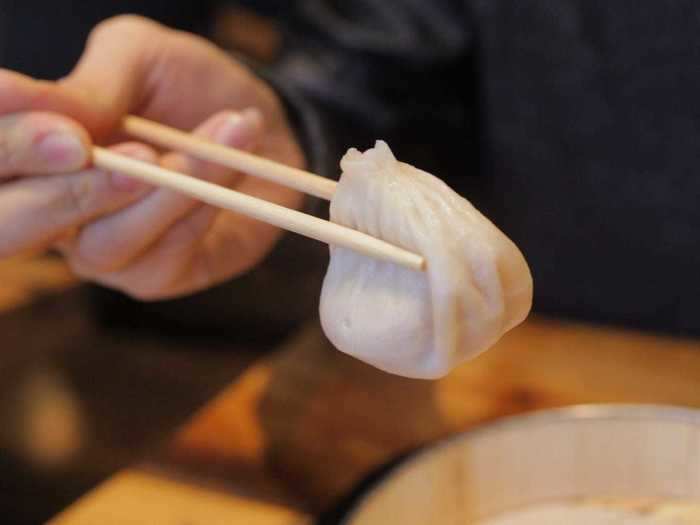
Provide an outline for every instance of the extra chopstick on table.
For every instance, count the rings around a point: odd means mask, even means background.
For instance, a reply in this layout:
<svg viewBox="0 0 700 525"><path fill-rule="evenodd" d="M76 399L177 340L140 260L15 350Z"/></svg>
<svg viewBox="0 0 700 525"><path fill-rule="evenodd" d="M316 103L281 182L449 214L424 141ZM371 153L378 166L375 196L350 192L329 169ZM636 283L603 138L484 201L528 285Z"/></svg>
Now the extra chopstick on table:
<svg viewBox="0 0 700 525"><path fill-rule="evenodd" d="M177 172L166 169L121 155L96 146L93 150L93 162L96 167L125 174L156 186L168 188L188 195L208 204L233 211L299 234L321 241L330 245L347 248L367 256L395 263L419 271L425 270L425 261L423 257L409 251L353 229L226 188Z"/></svg>
<svg viewBox="0 0 700 525"><path fill-rule="evenodd" d="M232 168L252 176L259 177L326 200L331 200L337 186L336 182L306 171L288 166L242 151L211 142L174 128L134 116L128 116L123 120L122 128L130 135L166 148L186 153L194 157Z"/></svg>

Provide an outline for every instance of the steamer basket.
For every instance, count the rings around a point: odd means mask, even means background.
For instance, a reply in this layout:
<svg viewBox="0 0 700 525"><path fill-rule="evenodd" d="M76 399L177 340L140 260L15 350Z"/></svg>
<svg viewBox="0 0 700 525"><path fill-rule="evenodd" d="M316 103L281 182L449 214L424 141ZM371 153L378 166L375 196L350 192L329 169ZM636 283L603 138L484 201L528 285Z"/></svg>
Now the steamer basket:
<svg viewBox="0 0 700 525"><path fill-rule="evenodd" d="M458 436L420 453L395 469L356 506L344 523L348 525L465 525L527 505L576 498L609 498L622 500L663 499L700 500L700 411L673 407L600 405L575 407L510 418Z"/></svg>

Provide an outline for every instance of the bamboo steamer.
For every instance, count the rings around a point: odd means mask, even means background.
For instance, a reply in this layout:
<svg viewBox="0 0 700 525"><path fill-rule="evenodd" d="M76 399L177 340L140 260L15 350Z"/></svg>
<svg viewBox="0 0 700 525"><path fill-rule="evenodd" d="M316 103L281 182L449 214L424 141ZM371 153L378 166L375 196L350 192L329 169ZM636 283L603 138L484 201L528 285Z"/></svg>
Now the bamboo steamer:
<svg viewBox="0 0 700 525"><path fill-rule="evenodd" d="M425 450L395 469L356 506L344 523L348 525L382 525L392 523L407 525L459 525L472 524L521 507L571 499L601 499L626 502L680 500L700 503L700 411L675 407L598 405L574 407L510 418L455 437L434 447Z"/></svg>

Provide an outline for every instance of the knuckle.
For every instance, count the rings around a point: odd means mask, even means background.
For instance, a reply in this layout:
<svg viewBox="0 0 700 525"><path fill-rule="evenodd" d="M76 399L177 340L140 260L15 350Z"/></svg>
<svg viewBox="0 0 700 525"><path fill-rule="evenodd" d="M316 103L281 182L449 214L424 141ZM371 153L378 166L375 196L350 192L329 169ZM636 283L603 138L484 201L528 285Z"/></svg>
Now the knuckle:
<svg viewBox="0 0 700 525"><path fill-rule="evenodd" d="M99 23L94 27L89 36L88 42L93 44L106 39L110 39L127 35L131 38L138 37L147 31L160 27L156 23L142 16L131 14L122 14L107 19Z"/></svg>
<svg viewBox="0 0 700 525"><path fill-rule="evenodd" d="M146 294L147 296L155 299L161 295L163 291L169 289L176 284L181 273L178 267L164 270L158 272L158 277L149 279L148 283L144 283L142 293Z"/></svg>
<svg viewBox="0 0 700 525"><path fill-rule="evenodd" d="M82 237L78 243L77 250L81 259L87 263L96 272L102 274L117 272L121 270L126 266L126 262L113 256L108 249L95 249L95 246L86 247Z"/></svg>
<svg viewBox="0 0 700 525"><path fill-rule="evenodd" d="M131 260L128 253L122 245L124 241L123 236L116 238L110 228L106 228L99 220L89 224L81 230L77 240L75 250L79 258L100 274L113 274L125 270Z"/></svg>
<svg viewBox="0 0 700 525"><path fill-rule="evenodd" d="M89 216L94 208L97 200L97 192L96 187L98 182L93 174L86 176L80 176L66 177L64 180L65 187L63 192L64 196L63 208L72 216L85 217Z"/></svg>
<svg viewBox="0 0 700 525"><path fill-rule="evenodd" d="M81 279L88 281L102 284L109 287L116 288L118 272L113 272L107 271L95 265L93 261L85 258L82 252L74 246L73 248L63 253L63 255L71 272Z"/></svg>
<svg viewBox="0 0 700 525"><path fill-rule="evenodd" d="M141 252L133 247L131 240L130 232L119 229L116 230L97 221L89 225L81 232L77 246L77 250L81 258L102 274L125 272Z"/></svg>

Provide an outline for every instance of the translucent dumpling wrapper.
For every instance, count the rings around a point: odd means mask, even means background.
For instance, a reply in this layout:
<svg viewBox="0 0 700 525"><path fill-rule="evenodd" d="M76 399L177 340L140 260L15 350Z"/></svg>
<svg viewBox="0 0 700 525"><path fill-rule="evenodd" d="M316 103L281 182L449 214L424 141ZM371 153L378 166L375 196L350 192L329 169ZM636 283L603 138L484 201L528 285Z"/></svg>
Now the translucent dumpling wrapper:
<svg viewBox="0 0 700 525"><path fill-rule="evenodd" d="M420 272L364 256L346 248L334 247L322 290L320 312L324 332L338 349L390 373L417 378L435 378L443 376L459 363L489 348L506 332L523 321L529 312L532 299L532 279L525 259L514 243L467 201L434 176L396 160L386 143L379 141L374 148L362 153L353 149L341 160L342 175L330 208L331 220L423 255L427 262L427 272Z"/></svg>

